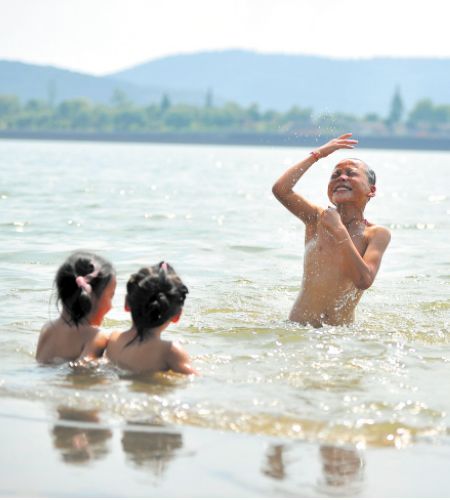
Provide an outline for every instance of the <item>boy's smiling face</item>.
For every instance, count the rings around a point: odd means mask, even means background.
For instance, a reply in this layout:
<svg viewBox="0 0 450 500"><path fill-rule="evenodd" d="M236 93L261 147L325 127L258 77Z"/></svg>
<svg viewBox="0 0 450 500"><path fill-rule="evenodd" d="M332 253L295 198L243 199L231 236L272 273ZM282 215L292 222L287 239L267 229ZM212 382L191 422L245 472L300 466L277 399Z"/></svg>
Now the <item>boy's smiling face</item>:
<svg viewBox="0 0 450 500"><path fill-rule="evenodd" d="M370 184L368 178L367 167L362 161L354 159L345 159L338 163L333 170L328 186L328 196L331 202L335 205L350 203L360 206L365 206L369 198L374 197L376 189L375 186Z"/></svg>

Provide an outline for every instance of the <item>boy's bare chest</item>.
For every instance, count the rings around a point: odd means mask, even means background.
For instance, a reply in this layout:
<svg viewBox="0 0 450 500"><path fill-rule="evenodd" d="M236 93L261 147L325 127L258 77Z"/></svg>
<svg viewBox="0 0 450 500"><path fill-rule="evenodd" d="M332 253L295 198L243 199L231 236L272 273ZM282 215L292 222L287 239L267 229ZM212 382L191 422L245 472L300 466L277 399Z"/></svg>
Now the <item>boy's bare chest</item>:
<svg viewBox="0 0 450 500"><path fill-rule="evenodd" d="M323 260L330 260L336 262L341 254L341 246L347 242L345 237L339 240L324 228L320 226L314 231L306 235L305 250L305 258ZM363 256L367 247L367 241L363 231L351 231L350 229L349 234L351 240L361 256Z"/></svg>

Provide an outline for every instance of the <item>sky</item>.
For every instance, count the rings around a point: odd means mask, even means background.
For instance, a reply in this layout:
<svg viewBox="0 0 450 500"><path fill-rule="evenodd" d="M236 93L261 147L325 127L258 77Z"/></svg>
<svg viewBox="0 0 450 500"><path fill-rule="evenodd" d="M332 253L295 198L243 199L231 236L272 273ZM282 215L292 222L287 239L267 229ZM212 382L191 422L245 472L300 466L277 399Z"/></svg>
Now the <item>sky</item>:
<svg viewBox="0 0 450 500"><path fill-rule="evenodd" d="M104 0L0 0L0 59L21 61L35 64L50 65L96 75L106 74L169 55L228 49L245 49L263 53L304 54L326 56L336 58L368 58L377 56L408 57L450 57L448 26L450 15L450 0Z"/></svg>

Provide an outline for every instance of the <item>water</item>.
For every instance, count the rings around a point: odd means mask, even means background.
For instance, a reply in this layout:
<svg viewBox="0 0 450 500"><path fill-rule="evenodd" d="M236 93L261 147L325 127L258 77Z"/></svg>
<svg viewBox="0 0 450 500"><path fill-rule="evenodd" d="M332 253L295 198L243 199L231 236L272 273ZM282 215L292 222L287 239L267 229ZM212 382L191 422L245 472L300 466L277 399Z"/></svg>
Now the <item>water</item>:
<svg viewBox="0 0 450 500"><path fill-rule="evenodd" d="M1 141L0 146L0 276L1 312L0 323L0 401L16 401L13 412L20 418L22 401L42 404L56 416L68 410L100 415L103 422L130 424L176 424L309 440L313 442L350 444L360 447L403 447L423 441L448 442L450 405L449 265L449 153L362 150L357 153L378 172L378 196L367 205L367 219L391 228L392 239L374 286L365 293L357 311L357 322L351 326L314 329L285 322L300 285L303 251L303 226L273 198L270 187L283 170L308 153L306 149ZM104 363L92 368L41 367L33 360L40 326L57 314L51 285L56 269L71 251L79 248L91 249L114 261L118 272L118 290L105 325L109 330L126 329L129 319L123 308L125 281L139 266L165 259L173 265L190 289L182 321L164 334L165 338L182 341L202 376L193 379L171 374L131 377ZM340 152L316 165L303 179L303 193L317 203L326 205L326 184L332 165L346 155Z"/></svg>

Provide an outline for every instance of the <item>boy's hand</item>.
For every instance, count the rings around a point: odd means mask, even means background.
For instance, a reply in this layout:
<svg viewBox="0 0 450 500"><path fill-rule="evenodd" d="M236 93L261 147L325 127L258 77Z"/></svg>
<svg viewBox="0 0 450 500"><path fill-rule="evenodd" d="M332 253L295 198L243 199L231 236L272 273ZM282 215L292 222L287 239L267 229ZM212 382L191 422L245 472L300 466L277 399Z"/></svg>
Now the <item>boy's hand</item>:
<svg viewBox="0 0 450 500"><path fill-rule="evenodd" d="M336 209L329 207L323 211L320 217L320 221L325 228L332 234L336 236L340 235L342 233L342 229L346 230L344 225L339 214Z"/></svg>
<svg viewBox="0 0 450 500"><path fill-rule="evenodd" d="M336 151L340 149L354 149L355 145L359 142L356 140L350 139L353 133L347 133L337 138L333 139L327 143L318 148L316 151L321 157L325 157Z"/></svg>

